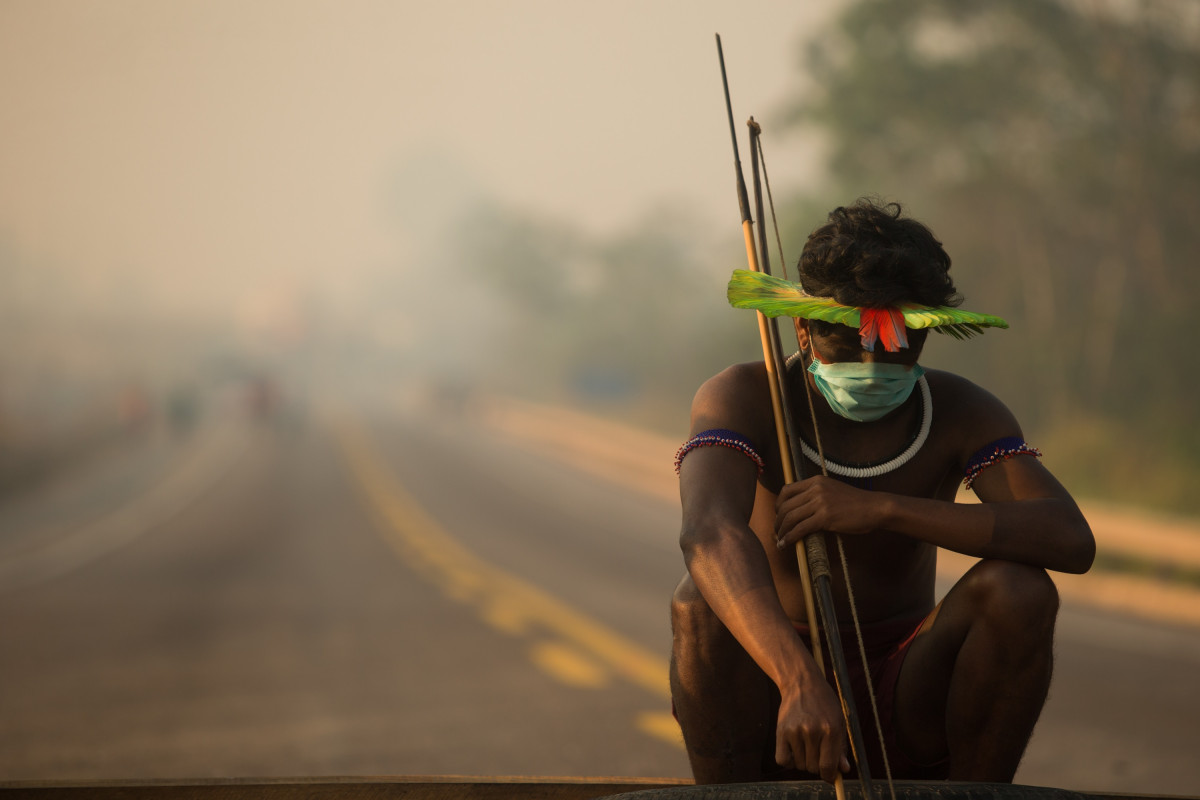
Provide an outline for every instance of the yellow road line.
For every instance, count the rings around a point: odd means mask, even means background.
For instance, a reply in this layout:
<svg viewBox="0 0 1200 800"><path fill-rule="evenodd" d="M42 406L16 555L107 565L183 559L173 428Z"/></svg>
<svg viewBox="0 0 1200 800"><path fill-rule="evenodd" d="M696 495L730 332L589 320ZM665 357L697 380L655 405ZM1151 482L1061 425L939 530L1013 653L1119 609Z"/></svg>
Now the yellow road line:
<svg viewBox="0 0 1200 800"><path fill-rule="evenodd" d="M529 657L544 671L559 679L562 683L580 688L602 689L609 684L610 673L601 665L585 653L564 642L543 642L535 645Z"/></svg>
<svg viewBox="0 0 1200 800"><path fill-rule="evenodd" d="M345 419L335 425L343 455L369 500L387 523L383 531L386 540L403 559L422 571L450 597L475 606L483 619L495 628L512 635L549 634L561 640L553 645L538 645L533 654L536 663L574 686L604 686L606 670L664 700L670 697L666 662L536 587L486 563L462 546L405 491L371 446L360 427Z"/></svg>
<svg viewBox="0 0 1200 800"><path fill-rule="evenodd" d="M637 718L637 727L645 733L682 749L684 745L680 728L672 714L667 712L644 712Z"/></svg>

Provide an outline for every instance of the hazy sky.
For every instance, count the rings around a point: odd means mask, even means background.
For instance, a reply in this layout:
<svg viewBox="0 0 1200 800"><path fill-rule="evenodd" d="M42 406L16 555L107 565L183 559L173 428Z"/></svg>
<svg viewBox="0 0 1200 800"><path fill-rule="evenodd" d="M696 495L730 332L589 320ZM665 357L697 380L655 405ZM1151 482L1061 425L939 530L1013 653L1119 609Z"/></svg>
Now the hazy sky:
<svg viewBox="0 0 1200 800"><path fill-rule="evenodd" d="M77 268L83 285L142 275L156 285L190 286L193 297L230 288L312 280L387 262L403 250L392 197L398 177L434 160L453 163L498 199L599 232L631 224L660 202L678 202L737 228L731 159L713 34L722 34L739 125L751 113L764 120L797 85L798 35L829 15L829 2L693 0L579 2L520 0L437 3L369 0L0 0L0 260L0 267L49 263ZM772 179L782 183L812 166L796 140L769 138Z"/></svg>

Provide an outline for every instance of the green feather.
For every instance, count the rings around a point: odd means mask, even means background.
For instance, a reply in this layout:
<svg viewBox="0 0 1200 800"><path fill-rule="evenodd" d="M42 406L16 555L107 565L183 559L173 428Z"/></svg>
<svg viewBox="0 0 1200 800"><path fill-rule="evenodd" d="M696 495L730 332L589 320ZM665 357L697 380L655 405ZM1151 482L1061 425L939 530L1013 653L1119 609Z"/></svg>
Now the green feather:
<svg viewBox="0 0 1200 800"><path fill-rule="evenodd" d="M985 327L1009 328L1008 323L999 317L946 307L931 307L912 304L901 307L906 326L913 329L932 327L936 332L949 335L957 339L965 339L982 333Z"/></svg>
<svg viewBox="0 0 1200 800"><path fill-rule="evenodd" d="M727 292L728 301L733 307L760 310L766 317L791 316L842 324L857 328L860 322L858 309L840 304L831 299L810 297L804 294L798 285L778 277L742 269L735 269L730 279Z"/></svg>
<svg viewBox="0 0 1200 800"><path fill-rule="evenodd" d="M858 308L843 305L829 298L807 296L798 284L768 274L735 268L728 285L727 296L730 304L736 308L755 309L770 317L787 316L821 320L859 328L860 317ZM900 307L907 327L913 329L929 328L957 339L965 339L982 333L985 327L1009 328L1008 323L999 317L946 307L932 307L914 304L905 304Z"/></svg>

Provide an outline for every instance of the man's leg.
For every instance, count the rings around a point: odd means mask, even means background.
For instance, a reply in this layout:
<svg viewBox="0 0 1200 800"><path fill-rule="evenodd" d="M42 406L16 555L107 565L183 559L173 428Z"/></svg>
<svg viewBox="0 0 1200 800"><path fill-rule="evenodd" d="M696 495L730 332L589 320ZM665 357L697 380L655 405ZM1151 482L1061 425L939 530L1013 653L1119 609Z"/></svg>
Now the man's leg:
<svg viewBox="0 0 1200 800"><path fill-rule="evenodd" d="M1044 570L1010 562L985 559L974 566L950 592L923 626L906 656L896 686L894 721L897 743L917 763L933 763L949 754L951 780L1011 782L1044 704L1051 680L1053 633L1059 603L1056 588Z"/></svg>
<svg viewBox="0 0 1200 800"><path fill-rule="evenodd" d="M696 783L750 782L763 779L764 760L773 760L778 696L771 682L711 610L689 576L685 576L675 592L672 602L673 649L670 674L673 703L683 734Z"/></svg>

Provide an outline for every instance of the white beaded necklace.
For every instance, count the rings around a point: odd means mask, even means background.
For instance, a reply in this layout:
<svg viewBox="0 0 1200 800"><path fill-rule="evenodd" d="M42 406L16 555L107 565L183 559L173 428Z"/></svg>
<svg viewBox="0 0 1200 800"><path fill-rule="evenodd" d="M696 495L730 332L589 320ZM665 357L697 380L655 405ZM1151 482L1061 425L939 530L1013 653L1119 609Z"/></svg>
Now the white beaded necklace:
<svg viewBox="0 0 1200 800"><path fill-rule="evenodd" d="M926 379L923 375L918 381L922 396L922 418L919 432L912 442L902 453L884 463L860 467L844 465L825 456L824 465L828 472L845 477L856 479L872 478L891 472L909 462L924 445L930 432L932 421L932 404L931 393ZM797 437L800 442L802 453L815 464L821 464L821 456L801 438ZM797 353L788 359L788 367L801 354Z"/></svg>

